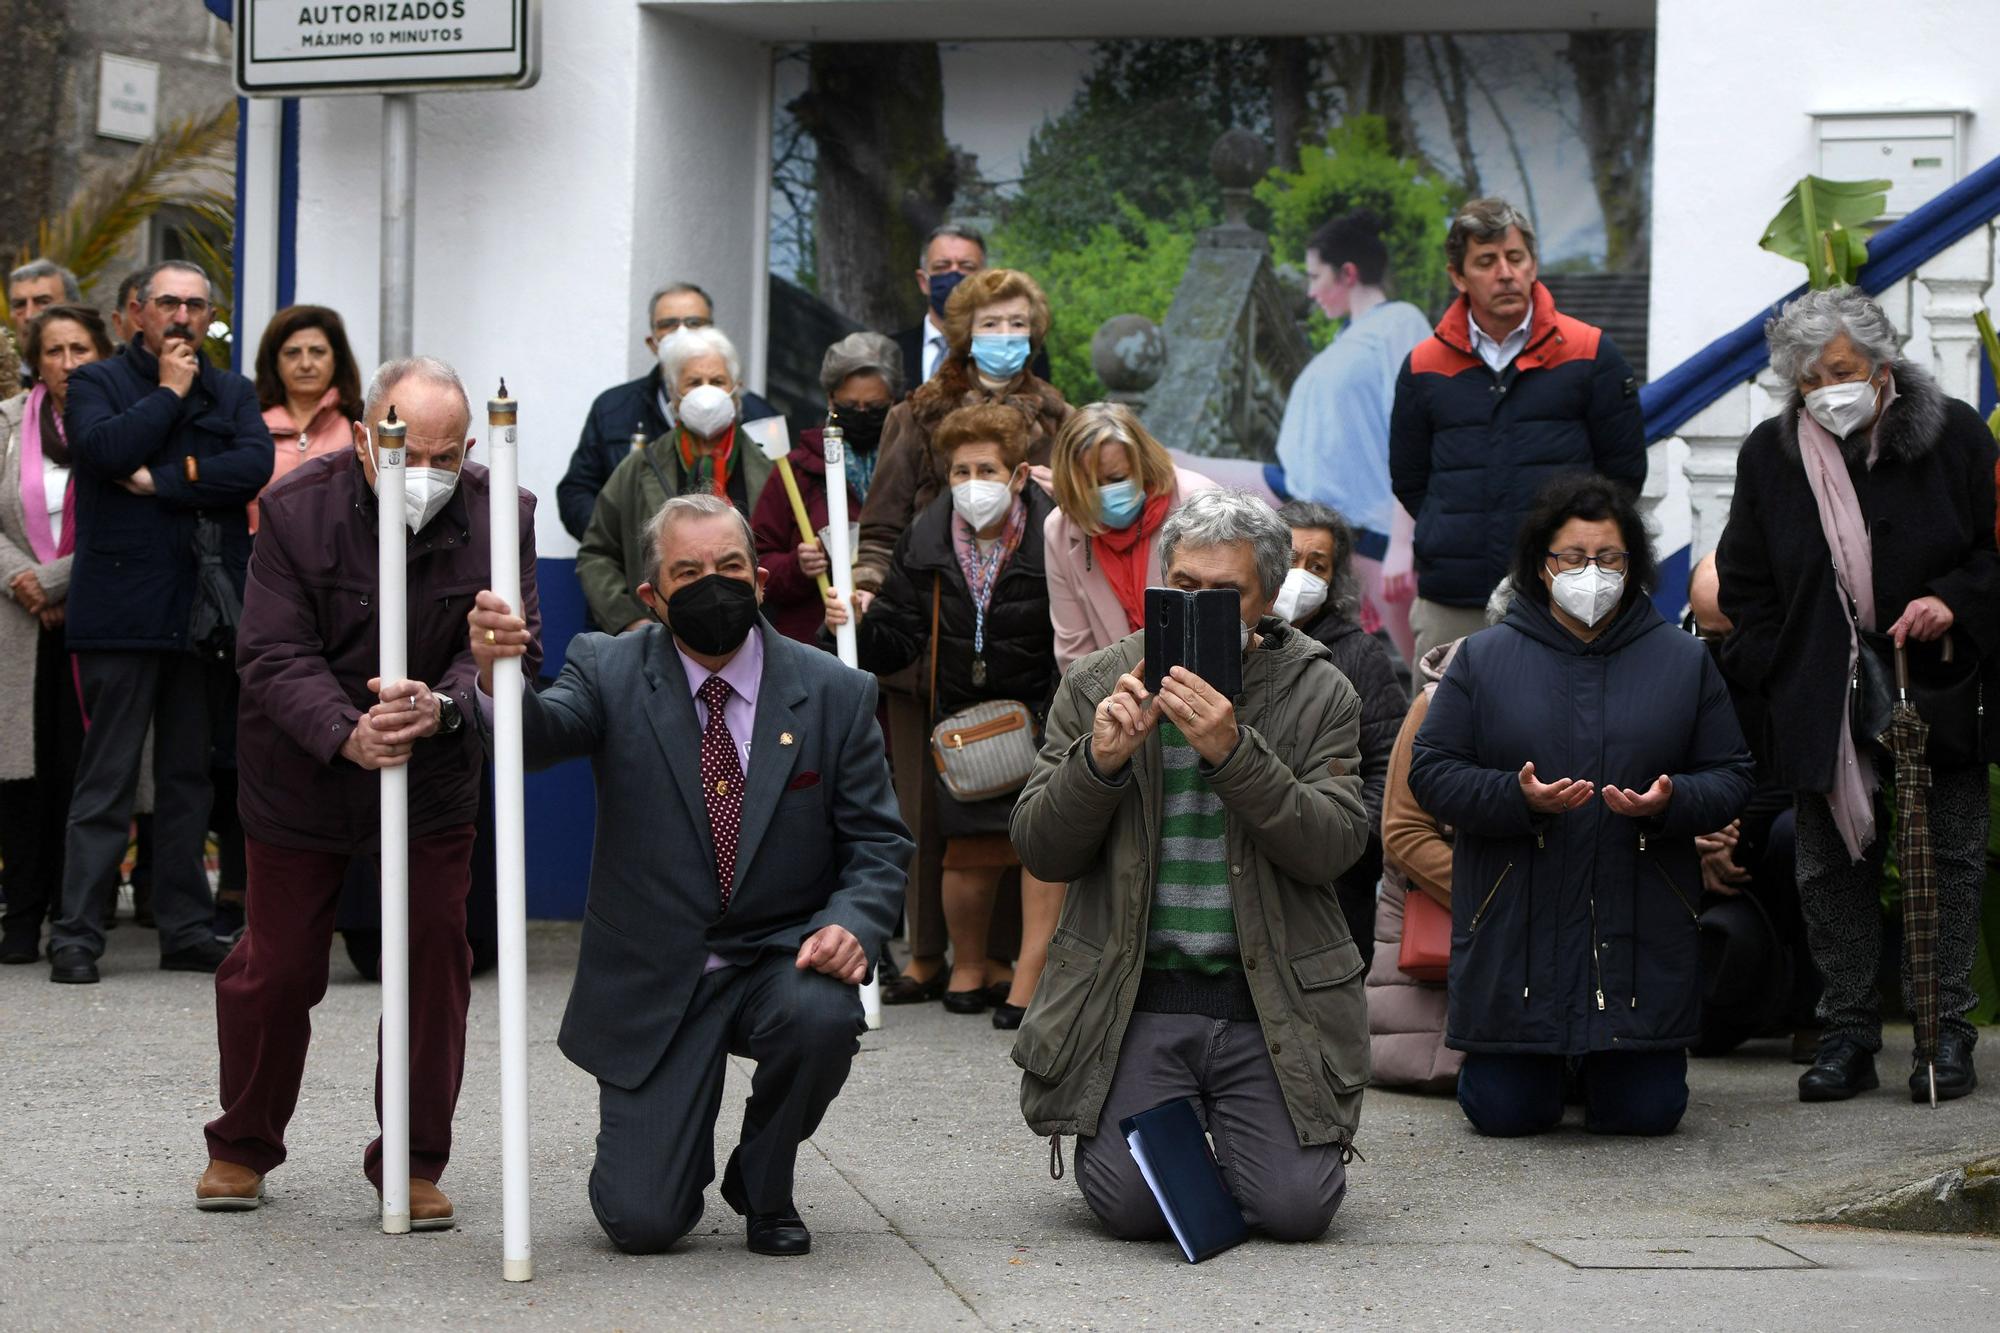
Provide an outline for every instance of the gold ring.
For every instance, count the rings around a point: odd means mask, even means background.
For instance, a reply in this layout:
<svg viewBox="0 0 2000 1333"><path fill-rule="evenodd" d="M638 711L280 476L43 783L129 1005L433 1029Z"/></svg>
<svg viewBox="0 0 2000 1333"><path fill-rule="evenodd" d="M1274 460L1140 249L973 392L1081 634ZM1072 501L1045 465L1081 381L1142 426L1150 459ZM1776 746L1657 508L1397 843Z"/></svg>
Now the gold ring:
<svg viewBox="0 0 2000 1333"><path fill-rule="evenodd" d="M495 630L489 628L485 632L485 638L487 643L491 645L497 642Z"/></svg>

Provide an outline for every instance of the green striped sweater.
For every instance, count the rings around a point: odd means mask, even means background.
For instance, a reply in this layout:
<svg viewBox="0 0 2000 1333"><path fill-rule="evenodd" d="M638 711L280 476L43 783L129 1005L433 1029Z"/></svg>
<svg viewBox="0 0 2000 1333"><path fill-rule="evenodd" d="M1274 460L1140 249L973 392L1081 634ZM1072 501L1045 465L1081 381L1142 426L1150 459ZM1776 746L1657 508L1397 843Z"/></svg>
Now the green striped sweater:
<svg viewBox="0 0 2000 1333"><path fill-rule="evenodd" d="M1160 866L1150 909L1145 966L1149 969L1192 971L1215 977L1238 970L1241 965L1230 893L1223 803L1200 776L1200 757L1183 733L1170 722L1161 722L1163 789Z"/></svg>

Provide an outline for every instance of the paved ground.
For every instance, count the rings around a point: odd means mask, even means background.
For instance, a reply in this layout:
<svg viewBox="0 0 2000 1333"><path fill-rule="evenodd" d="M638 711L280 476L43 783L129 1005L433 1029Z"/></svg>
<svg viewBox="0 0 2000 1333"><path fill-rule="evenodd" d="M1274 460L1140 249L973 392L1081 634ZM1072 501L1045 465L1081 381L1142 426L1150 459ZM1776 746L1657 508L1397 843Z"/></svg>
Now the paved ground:
<svg viewBox="0 0 2000 1333"><path fill-rule="evenodd" d="M1790 1096L1794 1070L1775 1046L1696 1066L1693 1104L1681 1133L1661 1142L1601 1142L1574 1128L1530 1143L1478 1140L1448 1101L1371 1092L1346 1206L1326 1240L1306 1247L1255 1242L1193 1269L1166 1245L1121 1245L1101 1237L1071 1183L1047 1178L1045 1145L1021 1125L1004 1035L938 1008L890 1010L891 1027L868 1037L849 1086L801 1162L798 1197L816 1237L811 1258L773 1261L745 1253L739 1220L714 1200L701 1230L669 1256L621 1257L602 1240L583 1196L595 1125L594 1086L553 1047L576 947L573 927L537 926L531 941L536 1281L516 1287L501 1283L494 982L476 984L468 1072L449 1187L463 1222L452 1234L384 1238L358 1158L368 1134L376 994L338 956L286 1167L272 1176L269 1205L250 1215L199 1215L190 1204L215 1087L211 989L202 979L153 971L153 937L127 924L114 933L102 986L54 988L42 968L0 968L0 1138L15 1146L0 1162L0 1328L91 1328L116 1326L734 1328L790 1323L836 1328L1049 1327L1607 1327L1877 1328L1894 1325L1988 1327L2000 1289L2000 1241L1871 1233L1796 1223L1826 1207L2000 1148L2000 1086L1933 1112L1886 1090L1842 1107L1804 1107ZM1706 1261L1779 1265L1744 1271L1630 1267ZM736 1069L722 1132L732 1135L747 1081Z"/></svg>

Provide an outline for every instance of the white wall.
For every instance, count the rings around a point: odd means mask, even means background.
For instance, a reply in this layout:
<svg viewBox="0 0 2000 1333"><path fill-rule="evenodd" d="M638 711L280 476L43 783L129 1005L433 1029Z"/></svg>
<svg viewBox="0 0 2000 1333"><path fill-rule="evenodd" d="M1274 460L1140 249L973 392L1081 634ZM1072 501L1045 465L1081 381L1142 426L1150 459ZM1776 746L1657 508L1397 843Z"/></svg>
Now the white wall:
<svg viewBox="0 0 2000 1333"><path fill-rule="evenodd" d="M1818 169L1811 111L1966 108L1974 113L1967 124L1962 168L1967 171L2000 155L2000 83L1993 54L2000 49L2000 4L1990 0L1942 0L1886 6L1874 0L1821 0L1809 6L1724 0L1658 0L1650 361L1655 378L1804 280L1803 266L1757 248L1762 230L1796 179Z"/></svg>
<svg viewBox="0 0 2000 1333"><path fill-rule="evenodd" d="M768 59L754 41L716 36L683 20L645 13L631 0L566 0L545 10L543 72L537 87L521 92L430 94L419 97L416 350L443 357L459 369L475 402L475 434L483 433L483 403L503 374L522 407L522 484L539 496L538 546L547 558L574 554L556 515L555 492L591 400L603 389L644 369L644 296L665 275L690 278L713 291L733 332L751 346L747 323L761 308L763 265L754 245L751 204L764 159L755 150L755 127ZM377 363L381 99L362 96L308 99L302 111L297 299L339 308L365 368Z"/></svg>

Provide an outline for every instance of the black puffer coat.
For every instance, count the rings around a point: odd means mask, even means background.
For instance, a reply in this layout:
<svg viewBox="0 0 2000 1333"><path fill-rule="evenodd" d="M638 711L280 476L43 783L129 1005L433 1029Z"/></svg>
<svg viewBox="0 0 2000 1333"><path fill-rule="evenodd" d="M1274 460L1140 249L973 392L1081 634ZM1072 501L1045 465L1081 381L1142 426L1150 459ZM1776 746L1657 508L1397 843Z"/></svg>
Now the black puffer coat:
<svg viewBox="0 0 2000 1333"><path fill-rule="evenodd" d="M1426 812L1455 829L1447 1045L1466 1051L1554 1054L1680 1049L1700 1038L1700 960L1695 915L1702 883L1693 838L1727 824L1752 793L1753 768L1721 673L1701 644L1668 625L1644 596L1637 597L1588 645L1564 629L1540 601L1521 595L1503 624L1466 638L1440 683L1414 745L1409 787ZM1518 783L1518 771L1529 760L1544 783L1570 777L1643 791L1664 773L1674 785L1665 814L1643 821L1615 814L1596 795L1581 808L1551 818L1533 815Z"/></svg>
<svg viewBox="0 0 2000 1333"><path fill-rule="evenodd" d="M1733 506L1716 554L1721 606L1735 628L1723 647L1723 663L1735 685L1768 701L1772 752L1766 758L1771 779L1793 790L1830 791L1847 684L1848 627L1844 605L1799 449L1796 426L1803 402L1795 394L1786 410L1755 428L1740 450ZM1864 465L1865 436L1857 435L1848 468L1869 530L1878 629L1886 630L1915 599L1935 594L1952 610L1958 651L1972 650L1987 667L1987 700L2000 698L2000 556L1995 549L1995 440L1972 407L1946 396L1926 372L1900 360L1891 369L1898 394L1877 429L1879 456L1873 469ZM1912 673L1940 669L1940 647L1911 643ZM2000 729L1989 727L1989 759L2000 759L1991 742Z"/></svg>
<svg viewBox="0 0 2000 1333"><path fill-rule="evenodd" d="M861 668L879 674L893 673L915 662L927 677L934 579L941 580L937 717L982 701L1006 699L1022 702L1043 719L1057 681L1044 558L1043 525L1053 503L1038 485L1026 485L1027 521L1020 545L1002 568L986 614L983 656L988 670L983 687L972 684L975 630L974 603L953 545L951 526L954 516L949 490L934 498L898 540L885 583L859 625L856 637Z"/></svg>

